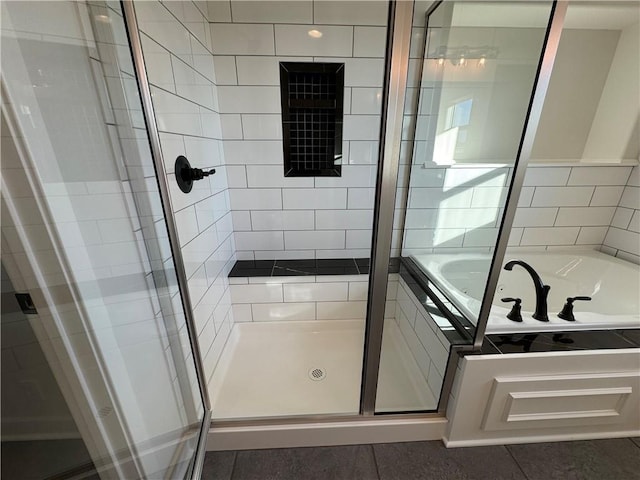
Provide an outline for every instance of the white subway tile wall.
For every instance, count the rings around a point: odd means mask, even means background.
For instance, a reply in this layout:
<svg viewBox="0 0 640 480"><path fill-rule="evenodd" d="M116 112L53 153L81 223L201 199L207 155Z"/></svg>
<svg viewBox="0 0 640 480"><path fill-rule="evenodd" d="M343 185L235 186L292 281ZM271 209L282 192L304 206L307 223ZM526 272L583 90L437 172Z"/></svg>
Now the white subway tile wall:
<svg viewBox="0 0 640 480"><path fill-rule="evenodd" d="M439 398L442 385L442 379L444 375L448 359L450 345L435 322L427 312L403 279L399 277L396 302L395 319L412 354L434 397Z"/></svg>
<svg viewBox="0 0 640 480"><path fill-rule="evenodd" d="M227 2L209 2L209 16L225 159L228 166L230 200L238 259L328 258L332 257L369 256L372 224L373 194L375 183L386 35L388 2L384 1L251 1L232 0ZM279 62L333 62L345 64L343 162L341 178L284 177L280 97Z"/></svg>
<svg viewBox="0 0 640 480"><path fill-rule="evenodd" d="M234 320L240 322L332 320L365 319L368 287L368 275L325 275L321 276L259 277L230 277L231 300L233 304ZM385 311L385 318L394 318L396 311L395 305L399 278L399 274L389 274L387 294L387 307Z"/></svg>
<svg viewBox="0 0 640 480"><path fill-rule="evenodd" d="M624 188L610 226L607 231L603 243L602 250L615 256L635 263L640 265L640 166L635 166L632 171Z"/></svg>
<svg viewBox="0 0 640 480"><path fill-rule="evenodd" d="M602 166L540 166L529 164L510 237L510 246L588 246L599 249L603 243L631 258L638 255L638 241L634 234L633 214L639 208L638 187L634 185L638 167L624 165ZM506 194L506 187L513 170L503 167L489 168L471 165L457 166L446 168L414 168L415 177L410 180L404 235L403 255L436 251L445 247L470 248L491 248L495 243ZM608 245L604 237L610 238Z"/></svg>
<svg viewBox="0 0 640 480"><path fill-rule="evenodd" d="M228 185L246 187L246 177L225 159L222 143L223 135L230 138L241 137L240 116L220 115L234 99L221 93L217 84L236 83L234 57L213 55L249 51L257 55L273 51L273 32L271 26L255 28L244 25L222 25L215 29L210 28L208 18L225 14L224 2L208 2L208 9L202 7L207 3L146 1L136 3L136 7L157 121L175 218L192 300L206 377L210 379L233 325L232 296L227 276L235 261L235 241L246 242L250 239L234 239L230 192ZM215 168L217 174L195 183L191 193L185 195L177 187L173 173L175 158L184 154L194 167L205 169ZM282 237L279 244L272 238L259 238L263 248L282 248ZM262 98L259 91L253 96L244 91L246 103ZM237 218L241 228L243 219ZM218 103L219 98L228 103Z"/></svg>

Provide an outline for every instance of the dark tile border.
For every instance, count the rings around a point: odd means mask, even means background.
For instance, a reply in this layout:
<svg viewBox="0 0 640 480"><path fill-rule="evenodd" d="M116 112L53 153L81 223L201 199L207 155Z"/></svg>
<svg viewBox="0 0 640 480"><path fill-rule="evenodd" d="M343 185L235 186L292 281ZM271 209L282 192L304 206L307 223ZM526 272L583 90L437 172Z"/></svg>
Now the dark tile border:
<svg viewBox="0 0 640 480"><path fill-rule="evenodd" d="M449 323L450 328L445 328L439 327L442 332L451 344L463 345L472 343L475 332L475 326L464 317L441 293L433 283L429 281L428 277L416 267L414 262L410 258L401 257L400 275L425 310L430 316L439 318L445 320Z"/></svg>
<svg viewBox="0 0 640 480"><path fill-rule="evenodd" d="M370 267L370 258L347 258L345 259L316 259L284 260L242 260L236 261L228 277L264 277L287 276L334 275L353 275L368 274ZM399 273L400 258L391 258L389 264L389 273Z"/></svg>
<svg viewBox="0 0 640 480"><path fill-rule="evenodd" d="M486 336L480 354L496 354L523 353L557 351L570 351L593 350L635 348L640 347L640 329L630 329L628 330L594 330L551 332L531 332L504 334L490 334Z"/></svg>
<svg viewBox="0 0 640 480"><path fill-rule="evenodd" d="M479 352L470 352L465 354L501 354L558 351L570 351L633 348L640 348L640 329L619 329L617 330L595 330L548 332L528 332L504 334L487 334ZM342 259L259 260L241 260L236 262L228 277L266 277L289 276L334 275L360 275L369 273L370 258L348 258ZM430 293L434 286L402 258L390 258L389 273L399 273L428 313L447 319L453 328L440 330L452 344L468 344L473 325L460 314L455 315L456 309L445 309L444 315Z"/></svg>

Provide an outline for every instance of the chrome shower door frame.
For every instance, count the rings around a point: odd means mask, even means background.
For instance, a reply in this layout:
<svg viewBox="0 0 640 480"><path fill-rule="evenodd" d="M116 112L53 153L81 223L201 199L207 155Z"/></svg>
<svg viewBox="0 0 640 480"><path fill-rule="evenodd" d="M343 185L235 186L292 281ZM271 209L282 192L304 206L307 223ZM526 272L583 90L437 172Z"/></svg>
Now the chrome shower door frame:
<svg viewBox="0 0 640 480"><path fill-rule="evenodd" d="M201 353L197 337L197 331L193 311L193 305L188 289L188 283L178 236L168 185L166 179L166 171L161 147L160 139L142 47L140 33L133 0L121 0L126 29L133 61L134 71L140 94L144 118L149 140L156 177L169 238L170 247L174 263L183 308L185 316L187 331L195 365L200 393L205 410L201 426L196 454L191 468L190 477L195 480L201 477L208 434L211 423L211 406Z"/></svg>
<svg viewBox="0 0 640 480"><path fill-rule="evenodd" d="M248 427L353 423L361 422L365 433L372 418L378 420L380 425L399 420L442 420L453 382L459 351L466 349L479 349L483 340L491 302L497 282L524 177L558 45L568 1L556 1L552 11L542 58L536 80L511 185L480 313L474 343L466 348L453 348L444 380L438 412L375 415L375 405L382 344L385 304L389 268L402 129L414 6L415 2L408 0L390 0L383 93L378 170L377 174L365 338L359 415L327 415L214 422L214 427L225 430L234 440L245 434L249 436L253 434ZM134 8L134 0L121 0L135 68L135 72L142 98L144 116L147 128L184 310L202 397L207 410L202 428L193 478L197 478L201 471L207 433L211 424L211 406L197 338L191 302L166 178L160 143ZM440 2L434 2L430 10L435 9Z"/></svg>
<svg viewBox="0 0 640 480"><path fill-rule="evenodd" d="M569 4L569 0L555 0L553 4L541 58L535 80L518 151L514 166L514 171L506 200L505 208L493 256L478 318L473 346L473 350L480 350L484 339L490 312L507 248L510 234L517 208L519 199L541 116L564 24L567 9Z"/></svg>

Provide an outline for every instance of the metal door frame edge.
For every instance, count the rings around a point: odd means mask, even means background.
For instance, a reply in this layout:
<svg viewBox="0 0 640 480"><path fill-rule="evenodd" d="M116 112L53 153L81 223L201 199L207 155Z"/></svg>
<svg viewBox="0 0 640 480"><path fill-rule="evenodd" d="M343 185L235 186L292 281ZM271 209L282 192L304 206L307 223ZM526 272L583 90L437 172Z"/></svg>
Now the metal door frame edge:
<svg viewBox="0 0 640 480"><path fill-rule="evenodd" d="M389 267L395 209L395 201L407 80L414 2L403 0L391 1L389 11L384 85L382 103L383 107L381 121L379 159L376 186L372 235L371 264L368 293L360 405L360 414L366 416L374 416L381 353Z"/></svg>
<svg viewBox="0 0 640 480"><path fill-rule="evenodd" d="M160 141L147 73L141 43L141 39L133 0L121 0L122 9L137 82L141 98L144 118L147 129L150 146L166 224L180 293L191 347L202 400L204 405L205 411L195 458L191 470L191 478L197 479L201 475L207 436L209 430L211 415L211 407L200 349L198 343L191 299L188 290L188 285L173 212Z"/></svg>
<svg viewBox="0 0 640 480"><path fill-rule="evenodd" d="M507 197L502 221L479 314L474 341L474 350L480 350L483 342L493 299L497 286L507 248L508 242L517 208L518 201L523 185L525 175L531 155L535 138L548 88L564 24L565 17L569 2L565 0L555 0L552 5L540 62L533 88L530 102L517 155L511 184Z"/></svg>

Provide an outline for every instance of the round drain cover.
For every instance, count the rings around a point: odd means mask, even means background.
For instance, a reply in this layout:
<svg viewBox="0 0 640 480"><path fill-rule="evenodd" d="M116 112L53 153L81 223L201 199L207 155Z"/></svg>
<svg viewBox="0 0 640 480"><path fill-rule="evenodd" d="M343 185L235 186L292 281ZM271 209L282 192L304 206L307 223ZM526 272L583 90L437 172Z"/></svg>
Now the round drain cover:
<svg viewBox="0 0 640 480"><path fill-rule="evenodd" d="M326 372L324 369L320 368L313 368L309 370L308 374L310 379L314 381L320 381L325 379L326 377Z"/></svg>

